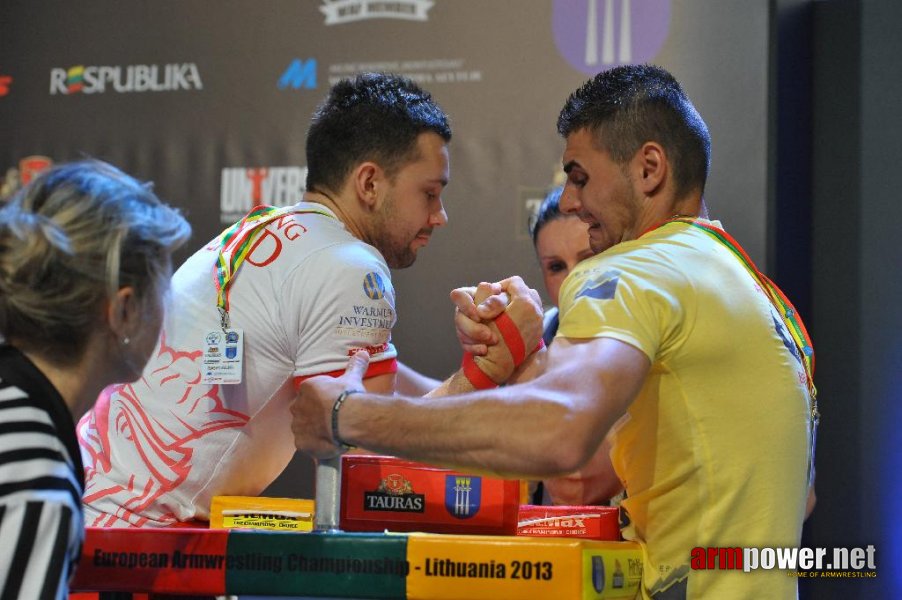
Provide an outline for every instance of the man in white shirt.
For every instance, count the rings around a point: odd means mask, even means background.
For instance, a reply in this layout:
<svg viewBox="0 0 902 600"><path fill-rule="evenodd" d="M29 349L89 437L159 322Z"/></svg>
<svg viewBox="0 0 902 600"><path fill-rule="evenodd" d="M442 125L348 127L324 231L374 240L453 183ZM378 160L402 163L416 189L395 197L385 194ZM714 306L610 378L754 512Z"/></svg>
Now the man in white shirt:
<svg viewBox="0 0 902 600"><path fill-rule="evenodd" d="M294 453L288 408L297 384L313 375L341 375L349 355L364 348L373 359L364 376L367 391L392 392L398 363L390 332L395 322L395 297L389 269L410 267L435 230L448 222L441 195L449 179L448 143L452 135L446 116L427 93L405 78L380 74L366 74L336 84L314 114L306 144L308 168L307 191L302 202L287 209L259 208L189 258L173 277L170 310L157 347L138 382L108 389L77 427L86 469L85 509L87 526L164 526L186 521L208 519L210 500L215 495L258 495L282 472ZM465 377L456 377L453 389L468 389Z"/></svg>

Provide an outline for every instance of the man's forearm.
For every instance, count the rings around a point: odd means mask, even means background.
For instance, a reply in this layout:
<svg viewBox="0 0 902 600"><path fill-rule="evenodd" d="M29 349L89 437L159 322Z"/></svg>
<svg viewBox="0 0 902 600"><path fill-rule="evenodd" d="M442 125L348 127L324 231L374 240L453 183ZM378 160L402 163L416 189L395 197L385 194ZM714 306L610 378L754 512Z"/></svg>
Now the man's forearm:
<svg viewBox="0 0 902 600"><path fill-rule="evenodd" d="M582 427L572 425L577 421L572 400L565 395L537 385L520 385L460 396L422 398L377 396L369 394L354 394L342 407L339 419L341 436L344 441L377 452L429 463L468 468L506 476L544 477L562 474L577 468L587 450L580 446L588 443L581 438ZM448 391L456 386L469 387L468 381L457 373L443 384Z"/></svg>
<svg viewBox="0 0 902 600"><path fill-rule="evenodd" d="M612 425L622 416L641 387L652 363L642 351L615 339L599 338L578 341L558 340L548 354L546 371L528 383L465 394L430 398L356 393L349 396L337 412L328 413L342 389L358 389L367 364L365 359L351 359L346 373L340 379L314 378L304 384L291 408L294 415L292 426L298 448L328 458L338 440L369 450L433 464L465 468L498 475L548 478L575 471L590 459ZM447 382L447 391L463 384L458 373Z"/></svg>
<svg viewBox="0 0 902 600"><path fill-rule="evenodd" d="M439 385L424 395L429 398L448 396L472 392L476 390L475 386L465 377L462 370L458 370Z"/></svg>
<svg viewBox="0 0 902 600"><path fill-rule="evenodd" d="M414 396L421 396L426 394L440 385L439 381L423 374L419 372L399 361L397 375L396 392L403 395Z"/></svg>
<svg viewBox="0 0 902 600"><path fill-rule="evenodd" d="M514 372L508 381L509 384L529 382L543 372L546 364L547 354L546 348L542 348L529 356ZM438 397L469 393L477 389L464 374L463 369L460 369L424 396L431 397Z"/></svg>

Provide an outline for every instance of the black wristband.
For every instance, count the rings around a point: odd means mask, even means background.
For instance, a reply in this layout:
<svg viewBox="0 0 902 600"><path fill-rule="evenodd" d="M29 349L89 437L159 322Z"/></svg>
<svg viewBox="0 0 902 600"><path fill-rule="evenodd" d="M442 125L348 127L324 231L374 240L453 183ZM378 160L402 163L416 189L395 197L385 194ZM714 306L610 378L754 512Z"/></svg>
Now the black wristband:
<svg viewBox="0 0 902 600"><path fill-rule="evenodd" d="M344 390L337 398L333 406L331 416L331 429L333 441L344 453L354 448L354 447L343 442L339 435L338 418L339 411L342 405L349 395L356 393L362 393L364 390Z"/></svg>

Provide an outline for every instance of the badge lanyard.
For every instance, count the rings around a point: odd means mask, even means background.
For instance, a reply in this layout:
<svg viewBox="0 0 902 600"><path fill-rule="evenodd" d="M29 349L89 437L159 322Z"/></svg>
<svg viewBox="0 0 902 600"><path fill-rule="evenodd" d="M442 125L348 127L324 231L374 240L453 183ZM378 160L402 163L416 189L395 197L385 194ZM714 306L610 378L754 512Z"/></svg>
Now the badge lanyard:
<svg viewBox="0 0 902 600"><path fill-rule="evenodd" d="M817 429L820 418L816 397L817 393L813 378L815 363L814 349L810 337L800 316L792 304L779 287L760 271L741 246L725 231L715 226L690 217L676 217L665 222L662 226L677 222L691 226L704 232L725 247L736 257L765 293L783 322L795 345L805 372L809 399L810 446L809 451L809 485L812 481L814 470L814 451Z"/></svg>
<svg viewBox="0 0 902 600"><path fill-rule="evenodd" d="M261 205L250 211L243 219L224 231L217 239L219 251L214 269L214 278L217 294L217 306L220 316L220 329L205 332L202 348L202 359L201 382L205 384L241 384L243 376L243 351L244 343L243 330L231 327L229 312L229 290L241 266L252 250L266 226L274 221L290 215L314 213L333 218L331 213L315 209L279 208Z"/></svg>
<svg viewBox="0 0 902 600"><path fill-rule="evenodd" d="M323 210L311 209L299 209L292 207L280 208L264 205L260 205L251 210L245 217L221 233L218 239L220 250L214 270L214 277L217 293L217 306L221 319L221 325L224 331L230 327L228 291L236 276L239 268L247 257L266 225L287 215L316 213L334 219L333 215Z"/></svg>

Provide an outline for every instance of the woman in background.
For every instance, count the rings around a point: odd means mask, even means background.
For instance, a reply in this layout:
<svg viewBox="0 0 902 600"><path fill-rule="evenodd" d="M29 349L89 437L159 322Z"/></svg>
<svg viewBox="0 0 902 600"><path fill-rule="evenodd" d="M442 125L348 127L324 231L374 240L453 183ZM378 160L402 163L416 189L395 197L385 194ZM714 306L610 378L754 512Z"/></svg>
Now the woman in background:
<svg viewBox="0 0 902 600"><path fill-rule="evenodd" d="M23 189L0 211L0 421L0 597L65 598L84 535L81 501L84 476L73 423L108 384L137 379L154 348L162 321L164 296L171 272L171 253L188 239L190 227L177 211L161 203L149 188L109 164L94 160L61 165L46 171Z"/></svg>
<svg viewBox="0 0 902 600"><path fill-rule="evenodd" d="M545 312L545 332L543 336L546 345L550 344L558 328L558 301L560 288L570 271L581 261L594 255L588 243L588 226L575 215L567 215L560 212L559 203L563 188L555 187L544 199L531 222L530 231L541 269L546 290L553 307Z"/></svg>
<svg viewBox="0 0 902 600"><path fill-rule="evenodd" d="M556 187L545 197L531 224L531 233L543 276L544 284L553 307L546 311L544 339L546 345L551 344L558 327L558 299L561 286L567 276L579 262L594 255L589 245L588 226L575 215L561 213L559 205L563 187ZM543 481L533 494L532 501L537 504L580 505L605 504L622 491L622 485L613 470L609 455L611 446L607 438L601 445L591 460L578 471L567 476Z"/></svg>
<svg viewBox="0 0 902 600"><path fill-rule="evenodd" d="M552 305L545 313L545 328L543 337L546 345L551 344L558 327L558 299L561 286L567 276L579 262L594 255L589 245L588 226L576 216L560 213L559 203L563 188L557 186L544 199L530 223L530 231L543 276L544 285ZM622 485L613 470L610 460L610 444L606 439L590 461L580 470L567 476L544 481L531 488L530 499L535 504L581 505L605 504L622 491ZM397 385L400 394L424 395L442 382L423 375L399 363Z"/></svg>

